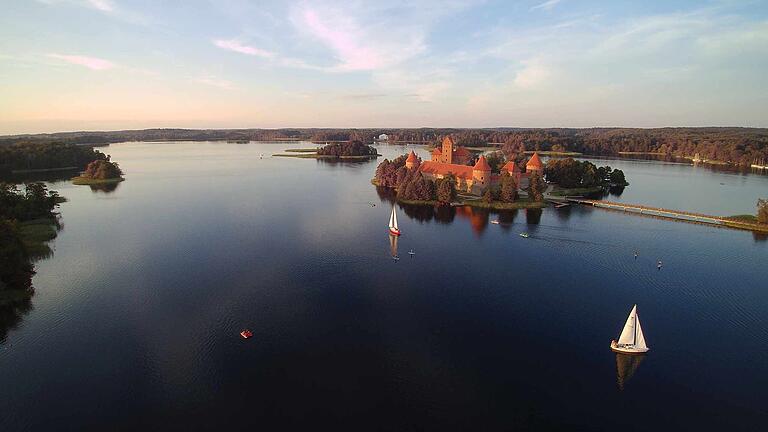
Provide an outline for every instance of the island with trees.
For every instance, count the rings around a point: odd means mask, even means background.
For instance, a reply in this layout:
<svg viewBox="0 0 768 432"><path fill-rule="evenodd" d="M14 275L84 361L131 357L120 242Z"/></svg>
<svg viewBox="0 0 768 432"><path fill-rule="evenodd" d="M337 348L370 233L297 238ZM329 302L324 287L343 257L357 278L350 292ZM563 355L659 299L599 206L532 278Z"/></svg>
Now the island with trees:
<svg viewBox="0 0 768 432"><path fill-rule="evenodd" d="M397 201L408 204L439 206L471 206L499 210L505 210L527 208L541 208L546 206L543 195L545 188L543 180L540 175L533 173L527 181L527 186L520 194L521 176L504 170L501 174L493 175L495 181L491 181L491 168L484 156L480 156L471 167L454 164L438 163L431 165L429 161L423 163L413 152L409 155L403 155L391 161L386 159L379 164L372 182L377 187L394 189ZM444 171L434 170L436 166Z"/></svg>
<svg viewBox="0 0 768 432"><path fill-rule="evenodd" d="M348 142L331 143L319 148L311 149L290 149L284 150L290 154L275 154L272 156L283 157L312 158L319 159L367 160L377 158L379 155L374 147L365 144L361 141L356 140Z"/></svg>
<svg viewBox="0 0 768 432"><path fill-rule="evenodd" d="M572 158L550 159L545 166L544 173L547 180L553 187L550 194L557 196L565 196L588 195L600 192L607 188L622 188L629 185L622 170L618 169L613 169L609 166L598 167L589 161L578 161Z"/></svg>
<svg viewBox="0 0 768 432"><path fill-rule="evenodd" d="M124 180L122 171L116 162L111 162L108 156L106 160L101 159L90 162L82 173L78 176L72 179L73 184L78 185L100 185L117 183Z"/></svg>

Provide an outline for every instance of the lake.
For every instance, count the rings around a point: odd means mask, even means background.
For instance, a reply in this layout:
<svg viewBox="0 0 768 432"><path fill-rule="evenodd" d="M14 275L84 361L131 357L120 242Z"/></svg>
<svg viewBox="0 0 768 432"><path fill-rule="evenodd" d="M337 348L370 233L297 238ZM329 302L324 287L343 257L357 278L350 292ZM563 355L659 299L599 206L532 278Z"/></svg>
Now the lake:
<svg viewBox="0 0 768 432"><path fill-rule="evenodd" d="M768 418L768 237L747 232L630 215L588 207L519 211L495 214L470 209L397 207L403 236L394 245L386 231L392 198L370 184L377 162L339 163L319 160L269 157L289 147L307 147L308 143L245 143L119 143L103 149L125 170L127 180L108 192L62 182L50 184L69 200L61 206L63 229L52 244L53 256L38 263L31 310L1 319L0 359L0 430L226 429L487 430L763 430ZM612 200L718 214L755 213L755 200L768 196L768 178L648 161L594 160L624 170L631 185ZM608 349L636 302L651 352L641 358L616 355ZM391 159L412 147L379 146L379 152ZM238 332L249 327L255 336L243 341ZM395 246L401 259L390 259Z"/></svg>

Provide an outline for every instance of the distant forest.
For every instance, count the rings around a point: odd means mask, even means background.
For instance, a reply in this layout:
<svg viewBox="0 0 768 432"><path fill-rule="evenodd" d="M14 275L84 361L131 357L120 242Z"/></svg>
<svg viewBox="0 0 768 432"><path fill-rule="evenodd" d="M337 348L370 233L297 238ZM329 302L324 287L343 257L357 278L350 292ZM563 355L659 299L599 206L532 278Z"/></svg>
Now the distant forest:
<svg viewBox="0 0 768 432"><path fill-rule="evenodd" d="M443 136L451 134L459 145L474 146L494 145L509 151L532 150L572 151L591 155L616 156L623 152L642 153L656 153L669 156L692 157L698 153L700 158L740 165L748 165L760 160L768 161L768 129L724 127L701 128L672 128L638 129L633 128L543 129L502 128L488 129L443 129L431 128L409 129L229 129L221 130L157 129L103 132L74 132L0 137L0 145L39 143L94 145L128 141L193 140L261 141L284 140L310 140L318 142L345 141L359 140L365 143L373 142L378 135L387 133L390 143L412 143L437 144Z"/></svg>

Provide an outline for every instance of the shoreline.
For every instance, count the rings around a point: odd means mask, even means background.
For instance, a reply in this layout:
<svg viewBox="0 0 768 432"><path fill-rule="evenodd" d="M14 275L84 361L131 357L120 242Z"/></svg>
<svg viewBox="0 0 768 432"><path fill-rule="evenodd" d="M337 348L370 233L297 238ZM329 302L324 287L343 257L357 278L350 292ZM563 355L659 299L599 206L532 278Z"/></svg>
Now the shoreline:
<svg viewBox="0 0 768 432"><path fill-rule="evenodd" d="M121 182L126 179L122 177L110 179L95 179L79 176L71 178L71 180L74 185L95 185L112 184Z"/></svg>

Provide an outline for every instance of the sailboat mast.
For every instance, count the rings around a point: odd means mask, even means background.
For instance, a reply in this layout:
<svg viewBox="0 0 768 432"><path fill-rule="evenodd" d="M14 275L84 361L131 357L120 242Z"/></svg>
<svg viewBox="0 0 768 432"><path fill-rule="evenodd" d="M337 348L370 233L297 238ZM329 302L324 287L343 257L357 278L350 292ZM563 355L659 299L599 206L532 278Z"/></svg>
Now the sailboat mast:
<svg viewBox="0 0 768 432"><path fill-rule="evenodd" d="M637 315L635 312L634 319L634 333L633 342L633 346L636 345L637 341Z"/></svg>

